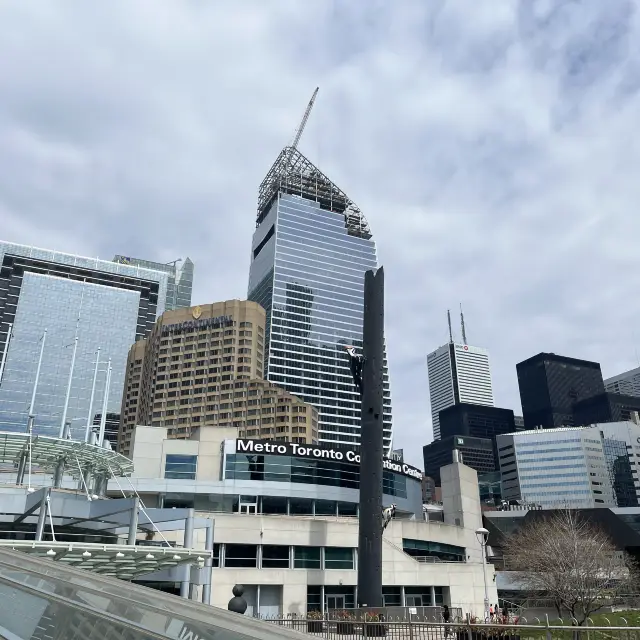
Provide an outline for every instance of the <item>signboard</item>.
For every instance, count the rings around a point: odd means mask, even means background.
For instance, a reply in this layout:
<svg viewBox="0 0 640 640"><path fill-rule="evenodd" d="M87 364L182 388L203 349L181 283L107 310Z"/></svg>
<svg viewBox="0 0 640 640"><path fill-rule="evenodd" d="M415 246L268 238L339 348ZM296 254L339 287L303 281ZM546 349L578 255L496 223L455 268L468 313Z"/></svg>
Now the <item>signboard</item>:
<svg viewBox="0 0 640 640"><path fill-rule="evenodd" d="M360 464L360 455L357 451L324 445L311 445L288 442L241 439L236 439L236 453L264 454L280 456L290 456L311 459L326 459L356 464ZM385 470L389 470L404 476L420 480L423 474L421 470L403 462L398 462L388 458L383 458L383 466Z"/></svg>
<svg viewBox="0 0 640 640"><path fill-rule="evenodd" d="M198 330L210 328L219 328L233 325L233 317L228 315L211 318L200 319L169 325L164 325L162 328L162 335L175 334L188 330Z"/></svg>
<svg viewBox="0 0 640 640"><path fill-rule="evenodd" d="M456 438L456 444L459 445L464 445L464 441L463 438Z"/></svg>

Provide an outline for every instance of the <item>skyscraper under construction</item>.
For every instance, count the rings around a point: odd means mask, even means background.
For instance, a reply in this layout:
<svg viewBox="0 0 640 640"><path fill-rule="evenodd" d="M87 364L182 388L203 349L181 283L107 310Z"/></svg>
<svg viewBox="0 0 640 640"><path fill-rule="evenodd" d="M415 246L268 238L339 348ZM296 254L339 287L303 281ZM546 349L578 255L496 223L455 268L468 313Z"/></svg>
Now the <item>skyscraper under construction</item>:
<svg viewBox="0 0 640 640"><path fill-rule="evenodd" d="M345 346L353 346L362 351L364 273L378 267L376 246L364 215L345 193L295 148L301 128L293 145L283 149L260 186L255 231L253 237L248 292L248 298L260 303L266 310L266 344L265 377L316 407L319 414L318 435L321 442L358 444L360 437L360 397L352 381ZM384 445L389 450L392 432L391 394L385 360L384 407Z"/></svg>

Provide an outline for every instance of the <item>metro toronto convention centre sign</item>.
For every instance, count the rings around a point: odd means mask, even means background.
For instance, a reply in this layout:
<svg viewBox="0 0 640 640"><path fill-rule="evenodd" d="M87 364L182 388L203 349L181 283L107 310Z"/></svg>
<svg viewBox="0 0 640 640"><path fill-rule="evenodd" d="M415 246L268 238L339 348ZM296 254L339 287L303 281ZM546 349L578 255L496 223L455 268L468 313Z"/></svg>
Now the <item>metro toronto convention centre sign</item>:
<svg viewBox="0 0 640 640"><path fill-rule="evenodd" d="M325 459L356 464L360 464L360 455L357 451L322 445L310 445L291 442L280 442L243 439L236 439L236 453L241 453L282 456L289 456L310 459ZM408 464L384 457L383 463L384 470L389 470L402 475L419 480L422 478L422 471Z"/></svg>

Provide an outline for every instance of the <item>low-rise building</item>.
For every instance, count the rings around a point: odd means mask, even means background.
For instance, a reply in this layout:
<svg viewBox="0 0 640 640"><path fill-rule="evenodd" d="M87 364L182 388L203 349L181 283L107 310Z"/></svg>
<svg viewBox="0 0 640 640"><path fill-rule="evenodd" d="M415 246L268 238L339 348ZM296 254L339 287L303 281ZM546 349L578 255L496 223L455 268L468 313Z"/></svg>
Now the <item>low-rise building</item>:
<svg viewBox="0 0 640 640"><path fill-rule="evenodd" d="M359 487L359 450L343 445L312 445L236 438L235 429L198 429L186 440L169 439L166 428L138 426L132 439L131 456L135 469L131 482L148 508L169 507L193 509L197 517L214 520L214 555L211 604L225 607L235 583L244 585L250 613L264 615L297 614L353 607L356 603ZM390 458L384 461L383 506L396 505L396 516L383 534L383 590L385 606L425 606L447 604L475 614L483 613L484 584L481 550L475 532L482 522L476 471L460 463L447 464L442 470L442 516L437 520L425 520L422 501L422 472L404 462ZM491 602L498 598L490 565L486 574ZM194 545L205 545L204 535L195 531ZM116 482L109 484L109 492L115 496L119 490ZM181 543L179 538L167 531L169 542Z"/></svg>

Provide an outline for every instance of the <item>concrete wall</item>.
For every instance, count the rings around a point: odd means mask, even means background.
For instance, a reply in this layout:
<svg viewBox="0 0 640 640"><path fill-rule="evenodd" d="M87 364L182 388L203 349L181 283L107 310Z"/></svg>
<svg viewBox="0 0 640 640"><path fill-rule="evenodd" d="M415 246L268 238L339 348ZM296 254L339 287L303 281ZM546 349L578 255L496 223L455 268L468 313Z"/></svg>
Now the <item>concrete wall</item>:
<svg viewBox="0 0 640 640"><path fill-rule="evenodd" d="M429 564L419 562L402 551L402 538L434 541L465 546L473 543L469 532L447 524L397 520L391 523L385 532L383 544L383 585L388 586L445 586L446 600L453 606L460 606L466 612L482 615L484 592L484 583L481 564L477 562L445 562ZM357 521L334 519L321 520L309 518L231 514L215 514L215 543L257 544L289 544L295 546L328 546L357 547L358 535ZM355 570L259 569L248 568L238 569L214 568L211 604L225 608L235 584L252 585L282 585L282 610L286 613L304 614L306 610L307 585L328 585L357 586L357 574ZM497 593L492 565L487 565L490 602L497 602ZM205 532L196 530L194 546L203 548ZM197 513L201 518L207 514Z"/></svg>

